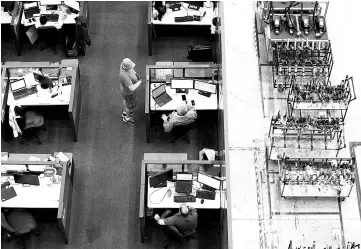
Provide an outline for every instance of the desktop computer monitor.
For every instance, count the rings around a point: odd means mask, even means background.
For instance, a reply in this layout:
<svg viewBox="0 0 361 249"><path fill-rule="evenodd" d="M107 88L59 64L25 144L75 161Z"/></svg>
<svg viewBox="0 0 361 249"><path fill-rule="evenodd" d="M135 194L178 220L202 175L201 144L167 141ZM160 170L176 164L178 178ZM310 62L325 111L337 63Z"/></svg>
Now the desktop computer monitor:
<svg viewBox="0 0 361 249"><path fill-rule="evenodd" d="M15 3L15 1L1 1L1 7L4 7L4 12L13 11Z"/></svg>
<svg viewBox="0 0 361 249"><path fill-rule="evenodd" d="M200 173L198 173L198 176L197 181L202 184L206 185L216 190L218 190L220 189L220 185L221 181L210 176L205 175Z"/></svg>
<svg viewBox="0 0 361 249"><path fill-rule="evenodd" d="M210 93L215 94L216 94L217 85L212 83L208 83L203 81L196 81L198 80L194 81L194 89L200 90L201 91Z"/></svg>
<svg viewBox="0 0 361 249"><path fill-rule="evenodd" d="M193 80L185 79L171 79L171 88L174 89L193 89L194 87L194 82Z"/></svg>
<svg viewBox="0 0 361 249"><path fill-rule="evenodd" d="M204 5L204 1L185 1L185 3L189 3L187 4L195 6L199 7L203 7Z"/></svg>
<svg viewBox="0 0 361 249"><path fill-rule="evenodd" d="M173 169L172 169L165 171L158 174L149 178L150 186L151 187L161 187L166 186L166 182L169 181L173 180Z"/></svg>
<svg viewBox="0 0 361 249"><path fill-rule="evenodd" d="M40 185L39 179L37 175L27 174L15 174L14 172L13 176L14 176L15 183L23 184L36 185Z"/></svg>

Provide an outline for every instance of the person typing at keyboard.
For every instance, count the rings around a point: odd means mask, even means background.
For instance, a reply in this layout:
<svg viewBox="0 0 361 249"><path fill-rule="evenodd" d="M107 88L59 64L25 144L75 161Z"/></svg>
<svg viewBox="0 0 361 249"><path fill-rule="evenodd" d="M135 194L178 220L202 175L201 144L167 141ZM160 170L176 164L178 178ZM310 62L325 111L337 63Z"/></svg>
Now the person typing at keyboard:
<svg viewBox="0 0 361 249"><path fill-rule="evenodd" d="M179 212L178 212L172 216L165 218L173 211L169 210L168 210L163 213L161 217L157 214L155 214L154 218L160 226L161 225L172 225L176 227L182 234L186 234L192 231L196 228L197 224L197 219L198 217L197 210L194 208L185 204L182 204L179 209Z"/></svg>
<svg viewBox="0 0 361 249"><path fill-rule="evenodd" d="M177 108L177 111L173 111L170 115L166 116L168 115L163 114L161 118L163 119L164 123L163 122L164 131L167 132L171 132L173 128L173 127L178 126L187 125L193 123L197 118L197 113L194 107L187 105L183 104Z"/></svg>

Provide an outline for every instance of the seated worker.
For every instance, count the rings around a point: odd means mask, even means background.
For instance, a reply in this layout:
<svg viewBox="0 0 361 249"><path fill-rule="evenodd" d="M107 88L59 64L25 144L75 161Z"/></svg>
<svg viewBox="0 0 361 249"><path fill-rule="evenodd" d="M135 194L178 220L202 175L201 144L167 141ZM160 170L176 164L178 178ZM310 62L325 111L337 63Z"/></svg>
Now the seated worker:
<svg viewBox="0 0 361 249"><path fill-rule="evenodd" d="M8 233L15 233L15 230L9 225L3 212L2 210L1 215L1 226L8 232L7 235L9 237L12 235Z"/></svg>
<svg viewBox="0 0 361 249"><path fill-rule="evenodd" d="M167 115L163 114L161 118L163 119L164 123L163 122L164 131L166 132L170 132L174 128L172 127L186 125L193 123L195 121L197 117L197 113L194 107L187 105L184 104L178 107L176 113L174 110L171 114Z"/></svg>
<svg viewBox="0 0 361 249"><path fill-rule="evenodd" d="M185 205L187 204L182 204L179 209L179 212L174 215L170 217L166 218L172 211L168 210L163 213L161 218L158 214L155 214L154 218L160 226L161 225L172 225L176 227L180 233L185 234L186 234L192 231L196 228L197 224L197 219L198 217L197 210L192 207Z"/></svg>

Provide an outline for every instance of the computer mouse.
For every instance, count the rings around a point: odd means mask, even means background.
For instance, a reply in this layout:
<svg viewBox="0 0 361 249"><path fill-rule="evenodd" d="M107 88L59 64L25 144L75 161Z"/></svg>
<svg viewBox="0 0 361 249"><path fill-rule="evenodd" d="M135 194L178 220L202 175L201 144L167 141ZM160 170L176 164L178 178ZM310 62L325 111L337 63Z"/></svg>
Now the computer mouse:
<svg viewBox="0 0 361 249"><path fill-rule="evenodd" d="M204 199L202 199L201 202L202 205L204 203Z"/></svg>
<svg viewBox="0 0 361 249"><path fill-rule="evenodd" d="M173 190L169 189L167 191L167 196L170 197L171 197L172 193L172 191Z"/></svg>

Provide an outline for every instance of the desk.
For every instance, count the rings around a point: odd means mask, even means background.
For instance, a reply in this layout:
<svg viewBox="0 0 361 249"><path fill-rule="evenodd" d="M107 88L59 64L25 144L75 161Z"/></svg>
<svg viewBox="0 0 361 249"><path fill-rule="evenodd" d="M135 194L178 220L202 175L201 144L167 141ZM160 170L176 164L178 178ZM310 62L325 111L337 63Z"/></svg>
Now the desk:
<svg viewBox="0 0 361 249"><path fill-rule="evenodd" d="M1 9L1 24L11 24L12 17L13 16L9 15L9 12L5 12L3 6Z"/></svg>
<svg viewBox="0 0 361 249"><path fill-rule="evenodd" d="M57 29L61 29L64 23L65 24L74 24L76 23L75 18L79 16L80 13L76 14L72 13L68 14L66 13L64 8L66 8L66 7L62 5L58 5L58 10L50 11L52 10L46 10L46 6L42 6L40 5L39 7L40 11L40 15L43 14L58 14L59 18L58 22L54 22L48 21L45 25L41 25L40 22L40 16L36 17L34 17L36 21L35 22L35 27L37 28L40 26L53 26L57 28ZM22 14L21 24L25 26L30 26L34 25L34 21L30 23L25 17L25 14Z"/></svg>
<svg viewBox="0 0 361 249"><path fill-rule="evenodd" d="M179 208L181 203L174 203L173 198L175 191L173 182L167 182L167 188L162 188L151 194L156 188L150 188L148 178L152 175L171 169L173 169L174 176L178 172L186 172L193 173L193 177L196 177L198 172L202 172L212 171L212 168L216 167L220 167L218 178L221 180L221 189L217 192L215 200L205 200L203 204L200 203L200 199L198 199L193 203L188 204L198 209L210 209L221 210L225 208L227 199L225 184L226 177L225 162L223 161L210 161L188 160L180 160L175 159L171 160L142 160L141 173L140 196L139 213L141 242L145 243L145 231L147 223L147 219L154 220L151 216L147 217L147 210L155 208ZM164 200L158 203L156 199L162 199L169 186L172 190L172 196L170 197L165 196ZM166 153L164 157L168 157Z"/></svg>
<svg viewBox="0 0 361 249"><path fill-rule="evenodd" d="M201 80L211 82L217 85L217 92L208 97L198 94L198 90L193 89L189 89L186 95L187 102L190 104L192 99L194 101L196 110L201 111L218 110L221 100L222 88L217 79L218 79L219 65L215 64L179 62L172 65L168 62L167 63L150 66L146 66L146 79L145 102L145 113L147 117L146 136L146 140L149 144L152 130L151 128L153 116L154 118L157 113L176 110L179 105L183 103L182 96L185 93L176 93L176 90L171 88L170 84L166 83L166 91L172 98L172 100L160 108L155 102L152 96L152 91L159 83L157 81L163 79L167 82L175 76L174 70L182 70L181 74L177 75L182 79ZM192 74L186 74L187 70L192 70ZM194 71L198 72L199 69L199 74L194 74ZM165 71L171 74L164 74Z"/></svg>
<svg viewBox="0 0 361 249"><path fill-rule="evenodd" d="M33 186L25 187L22 185L14 183L15 182L3 173L1 178L2 182L9 181L16 192L17 196L2 203L2 208L32 208L43 209L48 208L57 210L57 217L60 230L63 235L65 244L68 244L69 236L71 209L73 188L74 166L74 162L72 153L63 153L69 158L69 162L62 162L58 164L54 162L46 161L51 154L16 154L10 153L7 160L2 160L1 163L3 166L18 165L18 164L25 165L45 165L52 166L57 165L61 167L58 170L58 175L61 179L59 183L51 183L50 178L48 177L39 178L40 186ZM42 161L29 161L30 157L31 156L39 158Z"/></svg>
<svg viewBox="0 0 361 249"><path fill-rule="evenodd" d="M150 187L149 182L149 176L148 179L148 185L147 208L179 208L181 203L174 202L174 196L182 195L175 192L175 182L167 182L167 186L160 189L156 188ZM221 191L216 191L215 200L204 200L204 204L201 204L201 199L196 198L196 202L187 203L195 208L200 209L221 209L221 202L220 198L221 194ZM169 188L173 192L169 198L166 193ZM193 190L192 195L196 195L196 188L194 183L193 185ZM195 179L193 182L197 182Z"/></svg>
<svg viewBox="0 0 361 249"><path fill-rule="evenodd" d="M3 69L2 76L3 85L8 89L4 93L3 108L5 108L4 119L2 119L4 125L9 125L6 121L8 117L8 107L12 104L24 106L40 107L43 106L64 106L68 111L68 115L73 133L73 137L74 141L77 141L78 135L80 116L81 100L81 88L79 66L77 59L73 59L69 60L63 60L59 63L52 64L48 62L6 62ZM22 78L24 72L31 72L35 70L42 70L45 74L46 70L59 69L60 71L59 79L55 79L61 81L67 76L71 76L71 85L63 86L62 93L52 99L49 89L44 90L39 85L37 86L38 94L33 94L22 99L14 100L12 93L8 86L10 81ZM18 69L22 69L23 71L19 73ZM54 79L52 75L48 75L50 77ZM7 106L4 106L6 100Z"/></svg>
<svg viewBox="0 0 361 249"><path fill-rule="evenodd" d="M181 10L173 12L168 6L166 12L162 18L162 21L154 20L153 13L155 10L153 7L154 1L150 1L148 7L148 43L149 57L152 53L153 31L155 34L155 25L162 26L160 25L183 26L194 26L192 27L201 26L209 26L211 34L211 27L213 18L216 17L216 13L215 9L219 7L213 8L213 2L210 3L210 6L205 6L199 9L199 11L190 9L188 9L188 4L182 2ZM189 15L190 16L197 15L202 16L205 12L205 16L200 21L180 22L175 22L175 17L180 17Z"/></svg>

